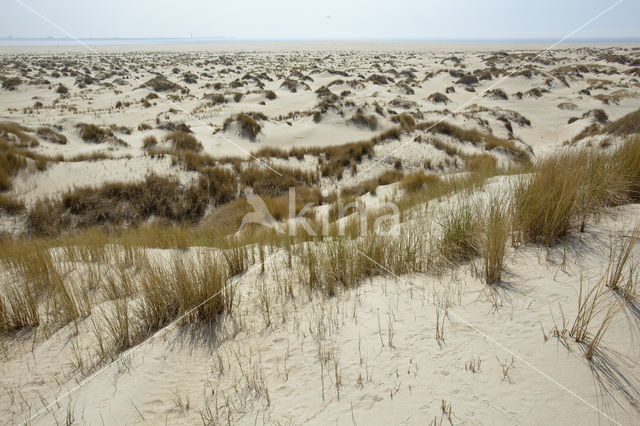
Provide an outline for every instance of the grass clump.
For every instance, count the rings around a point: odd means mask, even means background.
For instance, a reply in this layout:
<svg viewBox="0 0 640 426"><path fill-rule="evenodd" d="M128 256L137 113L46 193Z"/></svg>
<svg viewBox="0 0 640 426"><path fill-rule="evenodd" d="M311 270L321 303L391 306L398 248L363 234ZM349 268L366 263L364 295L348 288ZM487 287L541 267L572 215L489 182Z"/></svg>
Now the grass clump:
<svg viewBox="0 0 640 426"><path fill-rule="evenodd" d="M438 103L442 103L446 105L446 104L450 102L450 99L445 95L439 92L436 92L430 95L429 95L427 99L432 102L437 104Z"/></svg>
<svg viewBox="0 0 640 426"><path fill-rule="evenodd" d="M226 103L226 99L224 95L220 93L211 93L213 94L208 94L204 96L204 99L208 100L211 105L215 105L222 104Z"/></svg>
<svg viewBox="0 0 640 426"><path fill-rule="evenodd" d="M491 150L496 149L501 150L509 154L517 161L521 163L525 163L530 160L529 155L525 150L517 146L513 140L507 140L495 137L489 136L485 138L485 150Z"/></svg>
<svg viewBox="0 0 640 426"><path fill-rule="evenodd" d="M297 168L282 167L264 168L255 166L251 166L240 173L240 182L246 187L252 188L255 193L259 195L275 196L280 195L288 191L290 187L307 186L313 186L318 182L318 178L317 174L309 171L304 171Z"/></svg>
<svg viewBox="0 0 640 426"><path fill-rule="evenodd" d="M548 246L565 236L573 225L578 224L583 231L587 218L598 214L603 207L618 205L625 202L637 202L640 198L640 137L634 137L627 140L618 150L611 154L606 154L586 148L578 150L568 150L562 154L547 158L535 165L533 175L520 179L515 192L515 226L522 241L529 242L538 242Z"/></svg>
<svg viewBox="0 0 640 426"><path fill-rule="evenodd" d="M236 198L238 187L238 180L236 174L232 171L223 167L207 167L201 172L212 203L215 205L220 205L231 201Z"/></svg>
<svg viewBox="0 0 640 426"><path fill-rule="evenodd" d="M497 89L493 89L489 90L485 93L485 97L489 97L495 99L504 100L508 100L508 95L502 89L498 88Z"/></svg>
<svg viewBox="0 0 640 426"><path fill-rule="evenodd" d="M603 128L603 132L619 136L625 136L640 133L640 109L630 113L615 121L610 123Z"/></svg>
<svg viewBox="0 0 640 426"><path fill-rule="evenodd" d="M106 140L107 136L108 137L114 136L110 129L101 127L94 124L80 123L76 125L80 132L80 137L86 142L101 143Z"/></svg>
<svg viewBox="0 0 640 426"><path fill-rule="evenodd" d="M482 255L483 253L484 276L486 284L491 284L499 282L502 278L502 273L504 269L504 259L507 245L511 232L511 213L508 206L505 206L503 201L499 199L494 198L489 201L484 226L485 228Z"/></svg>
<svg viewBox="0 0 640 426"><path fill-rule="evenodd" d="M56 89L56 93L61 94L63 95L68 94L69 90L66 86L60 83Z"/></svg>
<svg viewBox="0 0 640 426"><path fill-rule="evenodd" d="M457 264L471 260L480 254L481 246L480 238L481 234L481 216L474 205L458 197L456 204L442 209L438 212L436 222L441 228L441 234L439 240L439 250L442 257L448 264Z"/></svg>
<svg viewBox="0 0 640 426"><path fill-rule="evenodd" d="M617 120L604 125L604 127L600 128L597 123L593 123L587 127L579 134L574 137L571 141L574 143L584 138L601 134L610 134L616 136L630 136L640 133L640 109L637 110L626 115ZM605 123L607 122L608 118L606 114L603 110L591 110L583 115L583 118L590 115L594 116L598 122Z"/></svg>
<svg viewBox="0 0 640 426"><path fill-rule="evenodd" d="M263 147L254 153L255 158L275 158L288 159L292 157L303 160L305 155L309 155L318 157L320 172L322 177L333 177L341 180L345 168L351 167L362 162L366 158L372 158L374 154L374 142L370 141L364 141L326 147L316 147L306 148L296 147L289 150L284 150L271 147Z"/></svg>
<svg viewBox="0 0 640 426"><path fill-rule="evenodd" d="M411 130L415 128L416 124L415 119L410 115L406 113L395 115L391 117L391 121L399 124L402 129L407 130Z"/></svg>
<svg viewBox="0 0 640 426"><path fill-rule="evenodd" d="M371 130L375 130L379 124L375 115L365 115L362 111L358 110L348 121L348 123L351 123L361 127L366 127Z"/></svg>
<svg viewBox="0 0 640 426"><path fill-rule="evenodd" d="M423 171L419 171L408 175L403 178L401 186L404 190L410 193L414 193L420 191L427 185L437 185L442 182L439 176L434 174L427 174Z"/></svg>
<svg viewBox="0 0 640 426"><path fill-rule="evenodd" d="M576 157L570 153L565 153L564 155L554 156L537 165L537 171L530 177L521 178L515 190L516 227L520 233L520 237L523 241L539 243L549 246L568 233L575 216L580 186L579 177L575 174L576 168L570 166L576 164Z"/></svg>
<svg viewBox="0 0 640 426"><path fill-rule="evenodd" d="M156 137L152 135L147 135L149 136L144 137L142 141L142 145L143 149L147 150L155 148L158 144L158 141Z"/></svg>
<svg viewBox="0 0 640 426"><path fill-rule="evenodd" d="M201 219L208 205L210 189L202 180L188 186L183 186L175 179L150 174L142 182L124 183L107 183L100 187L81 187L66 192L58 199L48 199L40 200L32 206L27 215L27 228L33 235L56 235L65 230L76 228L128 226L137 225L153 217L157 219L177 223L194 223Z"/></svg>
<svg viewBox="0 0 640 426"><path fill-rule="evenodd" d="M226 119L223 125L223 130L226 131L230 129L234 125L236 125L241 136L254 141L259 133L261 132L262 126L259 120L267 120L263 113L240 113Z"/></svg>
<svg viewBox="0 0 640 426"><path fill-rule="evenodd" d="M0 212L4 212L10 215L15 215L25 211L26 207L24 202L11 197L4 194L0 194Z"/></svg>
<svg viewBox="0 0 640 426"><path fill-rule="evenodd" d="M26 169L29 164L34 164L38 170L45 170L49 162L54 161L58 161L62 158L55 158L37 154L25 149L14 147L4 140L0 138L0 191L5 191L11 189L13 177L21 170Z"/></svg>
<svg viewBox="0 0 640 426"><path fill-rule="evenodd" d="M478 78L473 75L469 74L463 76L457 80L457 84L463 84L461 85L471 86L476 85L479 83Z"/></svg>
<svg viewBox="0 0 640 426"><path fill-rule="evenodd" d="M425 131L426 130L432 133L437 133L447 135L452 137L455 139L463 141L467 141L475 145L477 145L485 141L496 141L500 139L490 134L484 133L476 129L466 129L444 121L438 122L423 122L417 125L416 124L416 129Z"/></svg>
<svg viewBox="0 0 640 426"><path fill-rule="evenodd" d="M155 92L170 92L178 90L182 90L181 86L169 80L163 76L156 76L145 83L138 88L146 88L154 91Z"/></svg>
<svg viewBox="0 0 640 426"><path fill-rule="evenodd" d="M4 122L0 124L0 138L10 141L15 146L20 148L35 147L39 145L38 141L34 136L30 134L33 130L13 122Z"/></svg>
<svg viewBox="0 0 640 426"><path fill-rule="evenodd" d="M67 143L67 139L64 135L53 130L47 127L39 127L36 132L37 136L41 138L50 142L63 145Z"/></svg>
<svg viewBox="0 0 640 426"><path fill-rule="evenodd" d="M165 141L170 141L174 149L178 151L192 151L197 152L202 151L203 147L201 143L192 135L188 133L180 131L174 131L165 137Z"/></svg>
<svg viewBox="0 0 640 426"><path fill-rule="evenodd" d="M478 154L466 158L465 164L467 170L474 173L478 173L491 174L496 170L497 166L497 161L495 157L489 154Z"/></svg>
<svg viewBox="0 0 640 426"><path fill-rule="evenodd" d="M18 86L22 84L22 80L18 77L14 77L10 78L7 78L3 80L2 87L7 90L11 90L9 91L15 90Z"/></svg>
<svg viewBox="0 0 640 426"><path fill-rule="evenodd" d="M169 154L174 156L172 160L172 165L182 164L186 170L202 172L206 168L215 166L217 162L212 156L188 150L178 151L165 151L163 150L155 152Z"/></svg>
<svg viewBox="0 0 640 426"><path fill-rule="evenodd" d="M376 190L378 186L392 184L403 180L404 175L401 171L394 169L390 170L386 170L376 177L364 181L354 185L342 188L341 192L341 196L348 199L358 197L367 193L371 193L372 195L376 195Z"/></svg>
<svg viewBox="0 0 640 426"><path fill-rule="evenodd" d="M5 148L0 151L0 191L5 191L12 188L12 178L17 172L19 170L26 167L27 163L25 157L15 154L8 144L4 141L0 141L0 147Z"/></svg>
<svg viewBox="0 0 640 426"><path fill-rule="evenodd" d="M168 265L150 263L144 268L140 288L141 303L135 315L140 319L142 328L150 334L164 327L180 317L180 326L200 320L214 322L220 314L231 311L233 303L234 293L233 288L227 284L227 273L221 261L214 257L204 255L195 260L175 259Z"/></svg>

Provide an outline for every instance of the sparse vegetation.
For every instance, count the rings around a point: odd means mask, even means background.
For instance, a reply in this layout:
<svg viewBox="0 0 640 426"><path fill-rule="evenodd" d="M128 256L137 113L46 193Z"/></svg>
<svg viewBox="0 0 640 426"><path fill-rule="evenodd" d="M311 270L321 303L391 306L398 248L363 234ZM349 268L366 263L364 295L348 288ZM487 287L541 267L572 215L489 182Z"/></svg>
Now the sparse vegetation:
<svg viewBox="0 0 640 426"><path fill-rule="evenodd" d="M485 94L486 97L490 97L494 99L507 100L508 100L508 95L502 89L498 88L494 89L492 89L487 91Z"/></svg>
<svg viewBox="0 0 640 426"><path fill-rule="evenodd" d="M139 88L146 88L154 91L155 92L170 92L178 90L182 90L181 86L169 80L163 76L156 76L143 84Z"/></svg>
<svg viewBox="0 0 640 426"><path fill-rule="evenodd" d="M266 116L260 113L240 113L225 120L223 126L223 130L227 131L234 125L236 125L241 136L245 137L253 141L261 131L262 127L260 120L266 120Z"/></svg>
<svg viewBox="0 0 640 426"><path fill-rule="evenodd" d="M365 127L369 128L371 130L375 130L379 124L375 115L365 115L362 111L358 110L347 122L352 123L358 126Z"/></svg>
<svg viewBox="0 0 640 426"><path fill-rule="evenodd" d="M283 194L293 187L304 186L311 186L317 183L318 178L316 174L312 172L306 172L296 168L289 168L279 167L271 169L256 166L252 166L241 172L240 177L240 181L244 186L252 188L256 194L261 195L274 196Z"/></svg>
<svg viewBox="0 0 640 426"><path fill-rule="evenodd" d="M169 141L173 146L174 149L178 151L192 151L197 152L202 151L203 147L201 143L191 134L180 131L174 131L165 137L165 141Z"/></svg>
<svg viewBox="0 0 640 426"><path fill-rule="evenodd" d="M210 424L261 421L325 421L346 416L350 391L386 393L387 399L423 400L424 362L432 352L456 353L456 363L437 358L433 371L486 385L521 387L535 372L515 370L519 339L513 340L514 358L488 336L531 334L541 325L545 342L553 335L563 344L539 350L539 359L558 361L557 355L583 353L605 396L614 394L619 406L603 401L623 421L635 419L635 400L624 401L635 389L622 334L637 323L640 272L637 255L640 226L628 230L638 206L609 207L640 202L640 142L636 112L610 123L605 110L584 111L582 101L594 103L605 86L608 98L619 87L634 93L640 73L633 73L638 54L632 47L619 47L625 58L601 57L622 65L582 64L568 68L558 52L481 52L473 59L401 51L352 54L338 51L262 53L256 61L250 52L131 53L118 71L103 61L78 55L29 57L9 54L3 61L5 75L19 75L25 86L7 96L26 100L19 108L7 107L6 116L24 118L25 125L0 122L0 354L16 372L7 376L7 421L25 421L44 404L48 407L36 421L75 422L72 401L63 419L64 403L49 405L58 387L74 389L94 373L114 368L112 391L123 394L145 359L162 366L166 354L175 362L175 351L192 350L197 359L206 349L203 400L194 381L174 388L167 407L129 399L140 420L151 423L201 422ZM478 83L515 72L523 92L537 85L548 88L511 95L513 108L525 110L540 100L522 98L547 93L547 114L567 115L569 99L580 107L576 120L589 128L563 148L529 148L530 133L517 130L532 123L514 109L474 105L454 110L428 103L448 103L447 95L436 93L424 100L429 87L457 82L471 92ZM163 77L170 101L193 107L190 113L151 102L158 95L138 96L128 72L172 75L194 94ZM305 407L288 410L279 399L297 385L315 383L323 405L309 417ZM463 422L478 406L454 414L451 407L460 396L441 394L422 404L438 424ZM350 143L330 139L346 123L373 130L388 125L367 140ZM221 156L232 143L222 130L255 141L251 156ZM123 116L137 109L148 116L110 125L80 121ZM262 82L294 92L319 87L315 94L286 94L282 100ZM185 122L211 125L215 147L198 126L197 138ZM74 96L55 96L59 84L75 79ZM363 404L353 401L350 420L362 423ZM610 51L605 47L580 49L582 59ZM299 99L307 110L287 112L289 100ZM24 380L36 383L41 392L21 391ZM570 369L583 368L573 356L562 356ZM24 97L26 86L36 86L43 96ZM403 329L414 322L424 328L414 336ZM126 350L154 340L133 358ZM55 350L54 366L33 361L42 359ZM605 107L615 117L629 103ZM258 194L271 215L264 215L252 195ZM313 377L299 365L302 360L321 374ZM481 365L481 359L496 355L499 365ZM486 95L505 100L509 97L497 88ZM57 179L66 166L74 172L71 179ZM115 137L123 133L134 143L128 148ZM83 140L110 145L79 145L74 130ZM89 410L82 420L95 422L97 411ZM589 87L595 96L583 99L581 88ZM399 357L407 347L422 354ZM478 331L476 342L457 349ZM64 116L57 127L48 114ZM509 413L509 420L521 421L520 413ZM280 140L289 125L292 139ZM448 64L431 71L429 62ZM250 104L263 113L244 111ZM626 322L614 322L623 310ZM544 332L550 318L556 328ZM330 138L312 146L317 136ZM545 343L526 338L527 345Z"/></svg>
<svg viewBox="0 0 640 426"><path fill-rule="evenodd" d="M105 128L98 126L94 124L81 123L76 126L80 132L80 136L84 141L88 142L101 143L109 137L114 136L110 129Z"/></svg>
<svg viewBox="0 0 640 426"><path fill-rule="evenodd" d="M58 144L66 144L67 140L66 136L51 129L47 127L39 127L36 133L39 137L50 142Z"/></svg>
<svg viewBox="0 0 640 426"><path fill-rule="evenodd" d="M20 78L16 77L11 77L13 78L8 78L4 79L2 85L4 89L9 90L15 90L18 86L22 84L22 80Z"/></svg>
<svg viewBox="0 0 640 426"><path fill-rule="evenodd" d="M640 137L630 138L618 151L610 155L585 150L571 151L545 159L536 165L536 172L530 177L523 177L516 188L515 199L515 225L523 241L540 242L548 246L561 239L578 220L583 230L586 218L597 214L602 207L615 205L637 199L640 180L638 172L640 168Z"/></svg>
<svg viewBox="0 0 640 426"><path fill-rule="evenodd" d="M63 193L59 199L47 199L38 201L28 212L27 225L29 231L36 235L57 235L62 231L73 227L82 229L94 226L110 227L128 225L137 225L152 217L176 223L193 223L201 219L209 202L210 187L213 183L200 181L185 188L174 179L151 175L141 182L131 183L109 183L97 188L87 187L77 188Z"/></svg>
<svg viewBox="0 0 640 426"><path fill-rule="evenodd" d="M154 148L158 145L158 142L156 137L152 135L149 135L144 138L143 137L142 143L143 149L148 150Z"/></svg>
<svg viewBox="0 0 640 426"><path fill-rule="evenodd" d="M472 259L481 253L481 228L480 215L478 214L477 207L462 199L458 199L455 205L444 208L438 212L436 221L442 229L442 233L439 243L440 252L444 260L451 264L456 264L468 261Z"/></svg>
<svg viewBox="0 0 640 426"><path fill-rule="evenodd" d="M492 199L488 201L485 223L485 227L483 248L484 270L484 279L487 284L493 284L499 282L502 278L502 274L504 267L504 259L508 241L510 236L511 226L510 222L512 215L504 201L499 199Z"/></svg>
<svg viewBox="0 0 640 426"><path fill-rule="evenodd" d="M429 95L428 100L434 103L442 103L446 104L451 101L450 100L447 96L439 92L432 93L434 94Z"/></svg>

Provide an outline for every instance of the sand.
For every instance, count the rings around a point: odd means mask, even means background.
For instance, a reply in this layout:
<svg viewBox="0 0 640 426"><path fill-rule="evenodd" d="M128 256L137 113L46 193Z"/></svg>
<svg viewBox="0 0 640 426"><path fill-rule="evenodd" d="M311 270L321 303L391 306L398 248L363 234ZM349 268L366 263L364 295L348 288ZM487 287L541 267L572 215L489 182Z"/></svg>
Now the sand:
<svg viewBox="0 0 640 426"><path fill-rule="evenodd" d="M435 424L640 424L640 379L637 305L624 312L608 330L601 350L591 362L584 358L584 346L551 335L553 328L575 319L580 285L591 288L605 270L611 244L618 245L640 218L640 204L609 209L583 233L552 249L524 246L509 249L504 285L490 289L481 281L479 260L439 275L380 276L330 298L310 298L299 288L293 298L284 295L276 277L287 269L285 252L269 254L264 275L256 264L232 281L240 296L233 314L214 326L169 327L105 365L90 369L91 355L97 344L91 328L113 309L112 301L101 304L75 328L71 323L49 335L25 334L4 342L0 365L0 422L5 423L53 424L71 418L79 424L192 424L196 423L271 424L424 424L435 420ZM114 159L55 163L43 171L28 169L17 176L10 194L29 204L79 186L141 180L150 173L175 176L186 184L198 175L143 150L142 139L152 134L162 141L168 132L157 127L167 122L188 124L205 152L215 157L236 156L246 159L261 147L323 147L367 140L396 125L390 117L405 112L421 116L420 122L439 120L513 139L534 158L559 152L565 143L595 121L590 111L601 108L611 121L637 109L640 87L631 65L609 62L606 55L623 54L639 58L633 46L562 46L547 53L532 45L389 44L327 43L251 44L225 43L212 45L125 46L97 48L106 58L70 47L0 47L0 60L13 64L14 57L30 65L24 82L14 90L0 90L0 122L15 122L30 128L56 125L69 142L62 146L41 139L34 152L69 157L104 151ZM319 185L328 192L370 179L400 160L405 172L424 170L428 161L432 172L447 175L462 172L462 155L485 153L484 148L453 137L414 131L376 145L374 157L363 161L356 175L346 171L342 180L323 178ZM266 116L255 142L222 125L228 117L240 112L260 112ZM470 93L449 71L471 72L489 67L487 58L505 51L512 55L512 62L494 61L500 71L489 80L480 80ZM123 144L83 142L76 127L80 122L127 128L113 131ZM153 92L141 86L158 72L189 91L163 92L146 107L140 101ZM466 197L484 203L492 193L507 196L516 177L499 177ZM395 183L357 199L372 210L403 192ZM316 90L341 79L329 89L343 98L317 122L312 114L322 108ZM145 249L148 256L162 261L216 251L205 247L185 250ZM375 130L348 122L358 110L376 116L374 101L383 108ZM302 160L268 159L269 164L315 170L318 158L308 155ZM24 228L24 217L2 215L2 230L19 234ZM392 228L392 232L419 232L426 224L415 218ZM97 81L81 88L71 71L84 73L84 66ZM536 58L533 76L511 76L525 67L527 54ZM460 151L455 157L425 141L430 136ZM558 68L586 64L599 72L558 73ZM457 203L460 199L444 199L420 209L433 211ZM507 151L489 151L504 166L516 161ZM227 103L208 106L205 94L224 94ZM485 97L484 89L501 88L509 99ZM445 92L449 103L433 103L428 96ZM380 85L366 79L375 74L394 79ZM281 85L288 77L299 83L296 93ZM15 67L6 66L1 73L11 77L20 73ZM197 74L197 84L183 81L184 73ZM84 269L72 272L79 282L88 279ZM55 92L59 83L70 88L66 97ZM546 89L539 98L525 93L533 88ZM1 270L0 282L12 280L10 271ZM606 103L597 95L620 94ZM265 296L272 306L268 318L264 311ZM500 117L507 117L514 133L510 134ZM78 360L84 360L88 371L78 372ZM266 99L265 90L274 90L277 99ZM109 264L91 266L110 273ZM640 259L640 246L634 247L633 259ZM237 91L244 95L237 103L232 97ZM557 108L560 103L571 103L570 109ZM436 337L436 323L444 335Z"/></svg>

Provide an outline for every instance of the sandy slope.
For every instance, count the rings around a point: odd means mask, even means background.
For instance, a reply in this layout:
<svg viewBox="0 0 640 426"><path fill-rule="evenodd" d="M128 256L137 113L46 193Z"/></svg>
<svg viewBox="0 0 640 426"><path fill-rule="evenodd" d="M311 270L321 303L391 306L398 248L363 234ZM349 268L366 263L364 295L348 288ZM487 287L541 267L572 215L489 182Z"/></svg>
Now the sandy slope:
<svg viewBox="0 0 640 426"><path fill-rule="evenodd" d="M105 57L51 48L35 53L28 48L16 57L15 49L6 47L0 57L6 65L3 77L20 76L24 81L16 90L0 92L0 121L13 121L32 128L57 124L70 143L60 146L43 140L34 151L50 155L62 154L66 157L104 150L117 157L134 156L135 173L120 161L97 163L98 167L61 163L57 168L68 168L71 178L50 186L47 173L17 179L16 194L27 201L56 193L75 184L91 184L137 177L146 170L167 174L166 163L148 157L142 149L142 138L152 134L161 140L169 132L156 128L161 123L187 123L204 146L204 152L217 156L238 155L244 157L264 146L285 148L335 145L367 139L393 126L392 114L410 113L419 121L443 120L468 128L478 128L501 137L510 137L500 116L509 117L514 138L537 154L554 145L567 141L593 122L593 116L581 117L593 109L603 109L612 121L637 108L638 81L631 73L636 68L606 59L621 53L633 59L638 55L630 46L565 48L544 52L540 46L485 46L400 44L389 50L385 44L380 46L312 43L308 45L268 45L261 46L241 45L204 46L196 51L171 46L108 52ZM410 160L409 170L421 168L428 159L444 170L442 153L423 149L408 141L400 147L388 147L391 141L378 146L376 157L392 164L395 158ZM268 117L255 141L250 141L231 130L220 131L224 121L235 113L257 111ZM80 139L75 124L88 123L129 127L131 135L116 130L114 134L129 146L86 143ZM163 92L146 107L140 101L154 92L143 85L158 73L187 89L189 93ZM337 109L329 109L317 123L311 116L322 104L315 90L325 86L341 98ZM481 79L470 93L454 73L472 73L481 70L493 72L491 80ZM377 117L378 127L374 131L348 122L358 109ZM437 92L444 94L450 86L455 89L446 104L432 102L428 97ZM225 96L226 103L209 105L203 96L214 93ZM509 99L486 97L485 90L501 88ZM33 66L25 74L16 67L16 58ZM617 100L605 103L596 96L622 94ZM69 95L61 96L55 92L59 83L69 87ZM574 66L591 66L590 71L557 71ZM288 78L299 86L295 93L282 85ZM530 89L545 89L540 98L526 94ZM387 83L377 84L370 79L376 75L388 78ZM96 80L83 87L79 80L86 75ZM195 75L196 83L182 81L185 74ZM491 153L503 162L509 159L498 151ZM277 98L266 99L264 90L272 90ZM455 146L465 150L465 141L453 140ZM375 171L359 178L369 178L383 170L376 166ZM374 102L381 106L384 116L374 112ZM140 123L152 126L152 130L137 130ZM533 66L532 76L517 74ZM520 116L530 121L530 125L518 122ZM235 92L244 96L237 102L233 99ZM573 104L562 110L558 104ZM37 101L44 106L33 108ZM505 60L501 52L511 55Z"/></svg>
<svg viewBox="0 0 640 426"><path fill-rule="evenodd" d="M605 336L603 347L590 362L584 358L585 347L566 339L547 337L555 324L562 329L562 314L571 328L581 279L586 289L594 284L603 272L611 240L616 244L629 233L640 213L640 205L630 205L607 212L600 222L549 252L538 248L523 247L510 252L504 284L489 290L477 276L478 265L466 265L439 277L421 274L397 277L380 277L328 300L318 296L310 302L298 288L294 299L284 296L273 275L282 272L286 259L277 253L268 258L266 276L255 265L235 283L242 296L235 314L213 329L203 326L167 329L102 369L76 389L77 376L71 367L77 353L92 345L88 330L91 317L81 323L79 337L75 337L71 324L32 348L29 340L24 341L25 353L2 362L2 418L11 423L41 413L32 419L34 424L50 424L55 417L64 419L70 406L76 421L83 423L149 423L193 424L205 419L243 424L294 423L422 424L443 418L441 405L451 406L451 424L535 424L560 422L564 424L633 424L640 421L640 379L637 305L625 306ZM39 410L67 391L73 392L49 413ZM444 327L444 341L435 339L437 316ZM265 316L262 295L266 292L271 308L269 317ZM468 362L480 360L479 372L469 371ZM155 256L171 256L169 251L155 250ZM512 365L507 375L500 364ZM99 308L91 316L99 319Z"/></svg>
<svg viewBox="0 0 640 426"><path fill-rule="evenodd" d="M439 275L382 276L330 298L310 297L296 281L292 298L283 292L288 270L284 252L269 255L264 275L257 264L233 281L240 296L233 314L214 326L171 327L94 372L91 364L96 342L92 329L114 306L105 302L75 328L70 324L51 335L23 333L4 343L0 369L0 422L46 424L72 419L81 424L305 423L424 424L436 419L436 424L640 424L639 306L624 305L591 362L584 358L585 346L549 335L554 326L572 327L580 285L593 286L605 270L611 243L618 245L640 218L640 204L609 210L599 221L550 251L529 246L509 250L505 282L490 289L479 279L480 261ZM473 93L465 90L448 71L483 69L496 49L455 48L464 68L451 64L451 48L355 49L333 45L299 48L185 52L183 57L163 50L113 54L137 72L121 84L113 84L116 74L81 89L72 75L51 78L51 68L42 71L50 83L21 84L16 91L0 91L0 121L14 121L30 127L58 124L69 141L65 146L43 141L33 151L66 157L99 151L110 152L117 159L56 163L43 172L30 170L17 176L11 194L30 202L77 186L143 179L149 172L176 176L185 183L197 175L172 165L170 158L151 158L142 148L142 138L151 134L161 139L169 132L156 128L159 122L186 122L211 155L245 155L264 146L289 147L327 146L365 140L392 126L392 113L410 112L424 120L441 120L507 137L500 115L512 117L513 137L539 155L551 153L594 121L588 111L601 108L614 120L637 108L638 81L626 72L634 67L599 60L601 53L634 53L626 48L565 50L544 54L549 63L537 63L539 75L508 77L499 85L509 96L508 101L475 96L500 80L481 80ZM428 159L439 173L455 172L464 162L417 138L431 136L416 131L377 145L375 158L363 160L355 177L347 172L341 181L322 179L323 190L338 189L371 177L400 159L406 171L422 170ZM188 87L190 93L168 103L158 98L146 109L139 101L151 92L138 86L158 72ZM229 115L255 110L269 116L255 142L220 128ZM114 131L128 146L82 142L74 125L85 122L131 127L132 133ZM352 87L342 82L330 88L337 95L346 90L340 112L330 110L318 124L308 115L279 116L318 109L317 89L338 79L359 81ZM568 88L555 79L546 85L554 67L594 63L611 73L575 75ZM372 115L374 100L385 110L375 131L348 123L358 107ZM210 250L193 248L189 250L146 250L150 257L166 261ZM275 101L266 100L255 80L233 90L231 82L265 72L264 88L277 93ZM510 178L496 178L470 199L486 200L489 192L507 193ZM399 193L395 184L360 198L371 208ZM280 85L296 68L314 81L295 76L310 87L293 93ZM486 151L466 141L440 135L439 140L470 155ZM317 159L308 155L302 160L269 159L272 164L316 169ZM366 79L375 73L409 83L414 95L394 84L377 85ZM593 96L625 89L631 94L607 105ZM430 102L428 95L455 87L447 105ZM22 57L33 62L32 80L40 73L35 63L52 58L51 51ZM203 95L214 92L226 95L228 103L204 106ZM64 55L91 68L97 59L72 52ZM20 219L3 217L2 229L20 231ZM550 92L518 99L514 93L547 87ZM419 233L425 224L415 219L401 226ZM71 89L67 99L54 93L60 81ZM183 72L198 74L198 84L182 83ZM78 269L72 278L88 282L88 269ZM512 160L503 152L490 151L503 165ZM530 120L531 126L517 124L514 111ZM415 73L415 82L397 75L403 70ZM457 202L450 199L430 204L431 209ZM575 110L558 109L561 102L574 102ZM438 319L445 338L435 339ZM231 99L236 90L245 94L238 103ZM0 281L12 279L10 273L1 270ZM110 265L91 265L110 274ZM153 126L151 130L137 130L141 122ZM132 103L121 109L114 108L117 101ZM220 91L204 85L223 82ZM396 100L414 102L405 110ZM29 110L37 100L46 107ZM633 259L640 259L640 247L636 246ZM327 70L348 72L344 78ZM579 93L591 86L591 95ZM469 362L480 367L470 372ZM534 47L510 47L530 51Z"/></svg>

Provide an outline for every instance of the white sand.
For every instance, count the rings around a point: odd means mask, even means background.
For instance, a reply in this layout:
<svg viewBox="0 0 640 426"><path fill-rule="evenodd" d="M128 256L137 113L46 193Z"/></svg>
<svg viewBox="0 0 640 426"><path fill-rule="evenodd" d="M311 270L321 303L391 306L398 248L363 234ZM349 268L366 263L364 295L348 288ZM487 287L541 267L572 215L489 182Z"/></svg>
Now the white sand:
<svg viewBox="0 0 640 426"><path fill-rule="evenodd" d="M202 326L165 330L84 382L72 364L96 347L90 324L113 307L106 302L79 324L79 334L69 325L50 336L22 335L3 345L4 358L0 359L0 422L46 424L64 421L68 411L81 424L193 424L208 420L244 424L287 423L422 424L443 420L442 405L451 406L451 424L640 424L639 316L637 306L626 307L609 329L594 360L586 361L582 345L542 335L566 318L569 328L575 315L580 282L592 287L606 266L610 241L619 242L640 217L640 204L609 210L602 219L551 252L527 246L509 250L505 284L490 291L478 277L479 264L465 265L442 276L379 277L329 299L317 297L311 302L297 282L295 299L284 297L273 276L286 272L284 253L270 255L265 276L256 265L234 282L240 295L236 311L213 331ZM34 63L29 78L47 78L52 84L21 84L15 91L0 90L0 119L28 126L60 125L69 143L60 146L42 140L34 152L67 157L105 150L117 159L53 164L44 172L26 171L17 176L11 194L30 202L79 186L143 179L149 172L176 176L185 183L197 175L172 165L170 159L150 158L141 147L144 136L155 135L160 141L168 132L156 128L156 120L188 123L207 153L216 156L243 155L268 145L281 148L329 146L365 140L393 126L389 111L421 113L426 121L440 120L508 137L500 116L517 112L532 122L530 127L512 122L514 136L537 156L551 154L594 121L581 115L593 109L603 109L612 121L638 108L638 79L623 72L634 68L601 60L602 47L579 50L567 47L540 55L554 64L535 63L541 75L509 77L497 85L508 94L508 101L476 96L501 79L481 80L471 94L446 71L424 80L428 73L446 69L468 72L489 67L483 59L499 48L514 53L539 52L539 46L314 43L264 44L222 44L197 46L101 46L98 50L115 55L104 60L64 47L0 47L2 59L17 54ZM432 136L417 131L377 145L374 159L364 159L354 177L347 169L341 181L322 179L323 190L339 189L373 177L401 160L405 171L422 169L428 160L439 174L454 172L463 161L415 138ZM330 86L333 93L352 91L342 101L342 115L331 109L318 124L307 114L280 121L279 116L318 108L317 89L338 79L349 81L377 74L404 81L390 69L415 73L412 96L392 83L380 86L368 81ZM138 70L122 84L77 86L74 76L51 77L51 72L62 68L63 57L83 65L105 67L91 74L119 70L108 63L113 57ZM190 92L173 100L155 99L147 109L139 103L151 91L137 88L156 72L188 88ZM232 131L220 131L225 120L235 113L256 111L268 116L255 143ZM79 123L128 126L132 134L114 133L129 146L82 142L75 126ZM554 67L596 63L612 73L583 73L582 77L568 78L569 88L555 78L546 86ZM386 111L375 131L347 123L358 108L372 115L375 101ZM368 208L375 208L402 191L395 184L359 198ZM274 81L261 80L278 98L267 100L254 80L239 88L230 88L233 81L265 73ZM437 134L438 140L468 156L485 152L482 147ZM499 178L468 199L486 200L489 193L508 193L510 178ZM298 68L311 89L292 93L280 84ZM148 250L149 256L166 261L175 255L186 256L209 249ZM317 159L307 155L303 161L271 159L270 164L316 170ZM627 89L630 95L607 105L593 96ZM22 218L2 217L2 230L21 232ZM447 104L433 104L427 97L454 85ZM204 107L204 94L224 93L228 103ZM34 62L54 58L57 64L39 76ZM444 322L444 343L435 340L436 311ZM271 305L270 326L265 317L261 289L266 288ZM541 98L513 96L534 88L548 88ZM198 74L198 84L185 84L180 77L187 71ZM54 90L60 82L70 88L69 96L61 100ZM418 233L425 224L414 218L393 230L414 226ZM579 91L599 84L588 79L606 79L605 88L591 88L591 97ZM475 374L464 367L473 358L483 361ZM623 45L606 52L639 56ZM491 152L503 165L512 160L505 153ZM466 67L441 62L454 54ZM89 278L83 269L72 272L80 282ZM576 110L560 110L558 103L573 102ZM393 104L398 99L415 103L408 109ZM428 208L451 205L456 200L441 200ZM8 271L1 271L0 282L12 279ZM237 90L245 95L237 104L232 97ZM515 362L506 377L500 364L508 365ZM223 82L221 91L203 85ZM137 130L140 123L150 124L153 130ZM6 68L3 73L17 76L18 70ZM348 77L332 74L328 70L348 72ZM118 73L101 81L112 84ZM117 101L132 103L116 110ZM39 100L45 107L29 110ZM96 265L111 274L109 265ZM318 353L330 360L320 363ZM632 254L639 260L640 246ZM60 403L44 409L62 396Z"/></svg>

